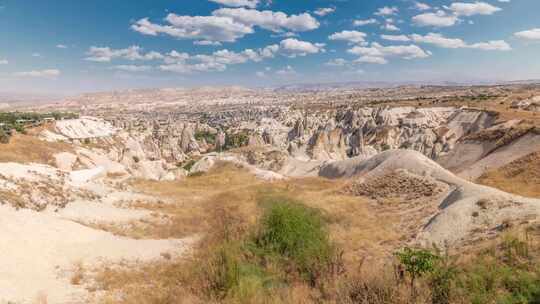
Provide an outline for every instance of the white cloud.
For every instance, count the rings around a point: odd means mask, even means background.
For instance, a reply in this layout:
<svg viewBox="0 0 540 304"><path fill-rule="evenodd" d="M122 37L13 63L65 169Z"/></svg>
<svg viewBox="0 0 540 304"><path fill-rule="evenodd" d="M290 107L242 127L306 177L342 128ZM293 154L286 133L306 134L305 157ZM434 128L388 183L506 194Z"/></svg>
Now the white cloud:
<svg viewBox="0 0 540 304"><path fill-rule="evenodd" d="M384 6L386 7L379 8L375 15L382 16L395 15L398 13L399 9L396 7L392 7Z"/></svg>
<svg viewBox="0 0 540 304"><path fill-rule="evenodd" d="M9 64L9 61L6 59L1 59L0 57L0 65L5 65Z"/></svg>
<svg viewBox="0 0 540 304"><path fill-rule="evenodd" d="M431 9L431 6L425 3L419 2L415 2L414 8L418 10L423 11Z"/></svg>
<svg viewBox="0 0 540 304"><path fill-rule="evenodd" d="M383 30L390 31L400 31L400 29L396 26L394 24L388 23L381 27Z"/></svg>
<svg viewBox="0 0 540 304"><path fill-rule="evenodd" d="M53 79L55 78L59 76L60 76L61 72L59 70L55 69L48 69L46 70L37 70L25 72L22 72L14 73L15 76L20 77L43 78Z"/></svg>
<svg viewBox="0 0 540 304"><path fill-rule="evenodd" d="M455 49L460 48L465 48L485 50L490 50L507 51L512 49L510 45L506 41L499 40L469 44L458 38L449 38L445 37L441 34L435 33L430 33L424 36L416 34L411 35L412 40L418 43L422 43L431 44L444 48L451 48Z"/></svg>
<svg viewBox="0 0 540 304"><path fill-rule="evenodd" d="M381 57L373 56L362 56L355 60L355 62L360 63L383 64L387 64L388 62L385 58Z"/></svg>
<svg viewBox="0 0 540 304"><path fill-rule="evenodd" d="M503 10L500 8L484 2L466 3L458 2L450 4L449 9L459 16L468 16L468 17L476 15L491 15L496 12Z"/></svg>
<svg viewBox="0 0 540 304"><path fill-rule="evenodd" d="M513 49L512 48L506 41L502 40L496 40L492 41L476 43L466 46L469 48L484 50L485 50L508 51Z"/></svg>
<svg viewBox="0 0 540 304"><path fill-rule="evenodd" d="M202 40L198 40L193 42L194 45L207 46L219 46L223 45L221 43L217 41Z"/></svg>
<svg viewBox="0 0 540 304"><path fill-rule="evenodd" d="M294 68L289 65L282 69L275 71L276 75L282 76L286 76L290 77L291 76L295 76L298 74Z"/></svg>
<svg viewBox="0 0 540 304"><path fill-rule="evenodd" d="M418 43L422 43L431 44L444 48L465 48L466 44L463 40L457 39L447 38L440 34L436 33L430 33L424 36L416 34L411 35L412 40Z"/></svg>
<svg viewBox="0 0 540 304"><path fill-rule="evenodd" d="M288 15L282 12L264 11L253 10L242 8L230 9L232 8L223 8L213 12L214 17L215 16L230 18L234 21L250 27L257 26L267 30L277 32L286 31L292 31L297 32L315 30L321 25L317 20L308 13L304 13L297 15Z"/></svg>
<svg viewBox="0 0 540 304"><path fill-rule="evenodd" d="M147 65L118 65L113 67L112 68L112 69L129 72L141 72L148 71L152 69L152 67Z"/></svg>
<svg viewBox="0 0 540 304"><path fill-rule="evenodd" d="M305 56L309 54L314 54L324 52L324 48L325 44L321 43L314 43L303 41L293 38L287 38L289 39L282 40L280 44L280 48L285 55L293 58L299 56Z"/></svg>
<svg viewBox="0 0 540 304"><path fill-rule="evenodd" d="M417 15L412 18L414 24L421 26L446 27L453 26L460 20L456 15L450 15L445 12L441 10L436 11L438 12L425 13Z"/></svg>
<svg viewBox="0 0 540 304"><path fill-rule="evenodd" d="M259 0L208 0L225 6L234 7L242 7L255 8L259 5Z"/></svg>
<svg viewBox="0 0 540 304"><path fill-rule="evenodd" d="M527 40L536 41L540 41L540 28L535 28L533 29L517 32L513 35L517 37L519 37L518 38Z"/></svg>
<svg viewBox="0 0 540 304"><path fill-rule="evenodd" d="M208 55L196 55L192 56L186 53L181 53L174 51L171 52L166 55L164 60L165 64L159 66L160 70L187 74L195 72L225 71L228 65L242 64L250 61L255 62L259 62L265 59L274 57L279 51L280 47L277 45L270 45L266 47L258 49L247 49L241 52L236 52L224 49L225 50L220 50Z"/></svg>
<svg viewBox="0 0 540 304"><path fill-rule="evenodd" d="M354 20L353 23L354 26L362 26L372 24L376 24L379 22L376 19L372 18L371 19L363 20Z"/></svg>
<svg viewBox="0 0 540 304"><path fill-rule="evenodd" d="M267 76L265 72L263 71L257 71L256 74L257 77L261 78L265 78Z"/></svg>
<svg viewBox="0 0 540 304"><path fill-rule="evenodd" d="M245 35L254 33L254 29L250 26L235 21L231 18L214 16L181 16L174 14L170 14L165 18L169 25L161 25L150 22L148 18L141 19L131 26L133 30L145 35L156 36L160 34L165 34L180 39L190 39L224 42L233 42L240 38L244 37Z"/></svg>
<svg viewBox="0 0 540 304"><path fill-rule="evenodd" d="M297 15L288 15L282 12L264 11L241 7L237 8L224 8L218 9L212 12L212 16L182 16L174 14L168 14L165 19L168 24L163 25L153 23L147 18L140 19L131 26L133 30L142 34L147 35L156 36L160 34L165 34L180 39L191 39L201 41L206 41L214 43L219 42L233 42L249 34L255 33L254 27L258 27L275 32L279 33L288 31L297 32L307 31L317 29L320 25L318 21L308 13L304 13Z"/></svg>
<svg viewBox="0 0 540 304"><path fill-rule="evenodd" d="M313 12L315 13L313 14L320 16L325 16L329 14L334 13L336 9L331 7L327 8L319 8Z"/></svg>
<svg viewBox="0 0 540 304"><path fill-rule="evenodd" d="M381 34L381 38L385 40L391 41L395 41L406 42L410 41L410 38L405 35L387 35L383 34L382 36Z"/></svg>
<svg viewBox="0 0 540 304"><path fill-rule="evenodd" d="M39 58L43 56L39 53L34 53L30 55L33 57Z"/></svg>
<svg viewBox="0 0 540 304"><path fill-rule="evenodd" d="M330 40L334 40L348 41L352 43L360 43L365 42L365 39L367 35L366 33L357 31L349 31L345 30L347 31L338 32L331 35L329 37Z"/></svg>
<svg viewBox="0 0 540 304"><path fill-rule="evenodd" d="M152 51L144 54L142 52L141 54L142 48L138 46L132 46L128 48L124 49L112 49L108 47L98 47L92 46L86 54L88 57L84 59L88 61L101 62L109 62L113 59L123 59L132 61L139 60L153 60L162 59L165 57L163 55L157 52Z"/></svg>
<svg viewBox="0 0 540 304"><path fill-rule="evenodd" d="M337 58L335 59L330 60L324 64L327 66L344 66L347 62L348 61L342 58Z"/></svg>
<svg viewBox="0 0 540 304"><path fill-rule="evenodd" d="M428 58L432 53L425 51L416 45L385 46L383 46L377 43L373 43L368 47L357 46L348 50L349 53L360 56L361 57L355 61L360 62L384 64L387 63L387 58L396 57L405 59Z"/></svg>

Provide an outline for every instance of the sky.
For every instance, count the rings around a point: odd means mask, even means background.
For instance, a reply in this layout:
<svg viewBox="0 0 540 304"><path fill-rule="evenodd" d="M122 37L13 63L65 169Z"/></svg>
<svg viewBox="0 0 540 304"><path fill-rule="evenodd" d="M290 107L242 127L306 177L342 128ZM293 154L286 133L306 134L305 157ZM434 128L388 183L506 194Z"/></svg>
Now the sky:
<svg viewBox="0 0 540 304"><path fill-rule="evenodd" d="M97 0L87 1L61 0L0 0L0 92L72 93L138 88L231 85L262 87L288 84L357 81L415 82L468 81L492 81L540 79L540 0L510 0L460 1L442 0L429 1L397 0Z"/></svg>

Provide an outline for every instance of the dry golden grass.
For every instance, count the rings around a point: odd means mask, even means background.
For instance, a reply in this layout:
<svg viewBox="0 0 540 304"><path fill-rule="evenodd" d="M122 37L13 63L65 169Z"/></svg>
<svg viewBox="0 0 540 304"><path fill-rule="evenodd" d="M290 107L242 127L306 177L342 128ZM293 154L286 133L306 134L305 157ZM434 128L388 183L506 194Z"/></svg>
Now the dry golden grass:
<svg viewBox="0 0 540 304"><path fill-rule="evenodd" d="M207 252L224 237L224 233L241 233L248 227L256 223L262 211L258 202L261 195L275 194L282 195L301 201L307 206L320 209L329 223L330 238L343 250L343 258L349 270L354 272L363 261L370 261L370 268L378 267L374 261L384 261L398 245L401 235L394 224L398 221L390 216L379 218L372 206L362 198L344 195L341 190L344 186L344 181L333 181L317 178L297 179L270 183L258 180L246 171L231 164L222 164L206 174L174 182L156 182L139 180L132 183L133 187L147 194L162 198L166 202L161 204L147 203L139 203L136 207L155 211L168 215L168 220L158 224L141 224L132 226L130 231L115 231L121 234L143 238L175 238L198 234L207 236L197 247L197 252ZM141 303L207 303L208 298L203 301L189 295L198 295L199 291L189 289L199 285L194 281L201 266L187 259L178 259L172 258L136 266L113 266L98 270L91 289L104 292L105 296L99 299L100 303L118 303L122 304ZM253 298L253 303L316 303L320 295L317 291L301 284L286 289L286 293L268 297ZM114 228L104 227L114 233ZM118 294L124 295L118 301Z"/></svg>
<svg viewBox="0 0 540 304"><path fill-rule="evenodd" d="M6 162L29 163L31 162L47 164L53 164L54 160L54 154L61 152L68 152L72 151L72 147L68 143L52 142L46 142L38 139L37 136L18 134L13 136L8 144L0 144L0 162Z"/></svg>
<svg viewBox="0 0 540 304"><path fill-rule="evenodd" d="M392 244L396 244L401 236L395 225L399 220L390 216L379 218L375 210L366 199L342 194L341 190L346 184L342 181L334 181L317 178L295 179L270 183L258 180L246 171L231 164L222 164L207 174L173 182L158 182L138 180L131 185L146 194L163 198L167 203L158 204L140 203L134 207L155 211L167 215L167 219L161 223L131 223L129 231L119 231L110 226L105 229L114 233L140 238L162 238L181 237L208 232L214 222L216 215L224 209L241 217L248 223L255 223L260 213L257 203L259 195L267 193L278 193L303 202L308 206L322 210L330 222L331 236L341 246L346 248L346 258L355 261L368 256L377 256L388 254Z"/></svg>
<svg viewBox="0 0 540 304"><path fill-rule="evenodd" d="M531 197L540 198L540 151L526 156L498 169L486 173L479 178L477 182L489 186L500 189L504 191L524 196Z"/></svg>

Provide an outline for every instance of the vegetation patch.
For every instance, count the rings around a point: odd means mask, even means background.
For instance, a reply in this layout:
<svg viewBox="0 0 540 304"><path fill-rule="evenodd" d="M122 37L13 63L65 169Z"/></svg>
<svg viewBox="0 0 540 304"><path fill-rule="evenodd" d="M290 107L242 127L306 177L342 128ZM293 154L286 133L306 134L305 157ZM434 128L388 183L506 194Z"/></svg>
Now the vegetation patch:
<svg viewBox="0 0 540 304"><path fill-rule="evenodd" d="M66 119L78 118L78 114L67 112L52 112L48 113L28 112L0 112L0 144L7 144L10 138L13 134L13 129L18 133L25 134L28 127L35 127L41 125L45 122Z"/></svg>

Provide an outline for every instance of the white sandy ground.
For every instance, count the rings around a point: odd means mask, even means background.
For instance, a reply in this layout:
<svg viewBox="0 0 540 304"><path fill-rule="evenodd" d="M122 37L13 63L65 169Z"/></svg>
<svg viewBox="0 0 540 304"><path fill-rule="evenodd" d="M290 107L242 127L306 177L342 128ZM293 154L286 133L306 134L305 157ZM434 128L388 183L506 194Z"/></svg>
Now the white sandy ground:
<svg viewBox="0 0 540 304"><path fill-rule="evenodd" d="M97 118L93 117L82 117L78 119L66 120L61 120L56 122L55 126L57 133L61 135L70 139L82 139L89 138L108 137L116 134L118 130L109 123L102 119Z"/></svg>
<svg viewBox="0 0 540 304"><path fill-rule="evenodd" d="M176 240L139 240L117 237L105 232L92 229L68 220L61 219L54 215L26 210L17 211L7 206L0 206L0 303L33 303L39 295L46 296L48 303L84 303L85 291L70 284L70 269L77 263L90 264L105 260L111 261L130 260L147 260L160 258L160 254L166 252L173 252L177 254L188 249L192 239Z"/></svg>
<svg viewBox="0 0 540 304"><path fill-rule="evenodd" d="M189 238L181 240L140 240L118 237L106 232L90 228L78 223L98 223L103 222L119 224L154 216L150 211L129 209L130 203L137 201L157 201L153 198L125 190L114 189L102 180L105 176L103 167L67 172L61 171L48 165L30 164L0 163L0 190L18 191L22 180L46 186L50 184L63 187L65 193L75 193L80 190L88 191L96 196L88 198L73 196L64 208L53 205L48 206L42 213L24 209L16 210L4 202L0 201L0 304L9 303L36 303L36 298L47 299L47 303L84 303L86 291L69 283L75 263L89 266L106 261L113 262L147 260L159 258L162 253L168 252L174 255L181 254L190 248L196 238ZM44 206L48 205L48 201L42 201Z"/></svg>

